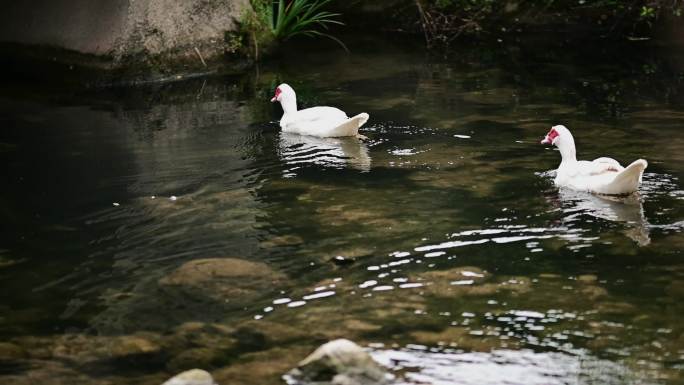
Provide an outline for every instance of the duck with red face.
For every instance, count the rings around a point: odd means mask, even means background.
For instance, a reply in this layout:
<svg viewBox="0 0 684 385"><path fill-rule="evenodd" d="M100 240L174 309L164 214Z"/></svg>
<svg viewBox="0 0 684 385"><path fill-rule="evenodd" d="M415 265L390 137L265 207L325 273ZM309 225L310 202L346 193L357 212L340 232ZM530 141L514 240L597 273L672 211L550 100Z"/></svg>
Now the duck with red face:
<svg viewBox="0 0 684 385"><path fill-rule="evenodd" d="M365 124L369 118L368 113L361 113L353 117L349 118L346 113L337 108L324 106L308 108L298 111L295 91L288 84L282 83L275 90L274 96L271 98L271 102L279 102L283 110L283 115L280 121L280 125L283 131L297 134L314 136L319 137L343 137L347 136L358 137L362 137L358 132L359 128Z"/></svg>
<svg viewBox="0 0 684 385"><path fill-rule="evenodd" d="M552 127L541 142L541 144L556 146L561 154L561 161L554 181L557 186L576 190L608 195L624 195L633 193L637 191L644 171L648 164L644 159L638 159L625 168L615 159L604 157L598 158L592 161L578 161L576 157L576 149L574 139L568 128L562 125L557 125Z"/></svg>

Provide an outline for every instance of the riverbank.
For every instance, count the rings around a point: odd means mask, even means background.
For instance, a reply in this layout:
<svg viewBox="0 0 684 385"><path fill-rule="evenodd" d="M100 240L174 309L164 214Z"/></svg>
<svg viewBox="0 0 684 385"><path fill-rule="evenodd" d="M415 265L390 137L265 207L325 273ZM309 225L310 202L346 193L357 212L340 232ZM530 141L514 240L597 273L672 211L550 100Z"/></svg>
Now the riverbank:
<svg viewBox="0 0 684 385"><path fill-rule="evenodd" d="M115 0L100 8L86 1L60 1L40 1L30 6L19 3L9 5L0 18L0 63L3 75L43 81L58 77L66 82L93 85L125 85L182 80L209 74L241 74L259 61L277 60L280 51L291 49L293 41L313 39L301 36L273 45L273 36L254 30L255 13L252 0L224 0L208 3L197 0L162 2L158 0ZM338 26L329 32L345 41L345 33L366 34L369 39L390 37L412 45L428 46L432 54L447 56L459 47L476 44L513 48L531 36L542 35L547 39L581 51L586 44L605 45L623 45L626 41L682 46L684 33L673 10L646 19L629 11L594 5L581 6L556 1L547 7L510 1L495 6L486 2L474 2L470 7L458 8L458 1L428 1L388 0L374 3L359 1L329 3L329 10L340 13L345 26ZM316 37L311 45L327 49L336 44L331 40ZM353 43L348 45L352 52L356 49Z"/></svg>
<svg viewBox="0 0 684 385"><path fill-rule="evenodd" d="M49 63L82 73L100 76L109 81L120 78L133 82L147 80L164 80L179 74L235 69L240 70L249 64L249 58L241 53L240 22L252 9L248 0L223 0L208 2L203 1L115 0L101 4L82 0L76 1L57 0L26 3L16 2L5 6L0 19L0 50L3 67L20 72L39 74L43 69L52 67Z"/></svg>

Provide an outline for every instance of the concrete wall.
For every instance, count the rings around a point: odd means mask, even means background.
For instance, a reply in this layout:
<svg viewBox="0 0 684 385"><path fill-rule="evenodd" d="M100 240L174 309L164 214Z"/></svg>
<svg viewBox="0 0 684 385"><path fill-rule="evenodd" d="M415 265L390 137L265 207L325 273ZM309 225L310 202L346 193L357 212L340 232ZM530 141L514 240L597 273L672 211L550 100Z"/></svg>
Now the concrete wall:
<svg viewBox="0 0 684 385"><path fill-rule="evenodd" d="M57 47L88 54L109 55L116 59L143 54L160 54L193 51L196 46L208 57L222 52L222 45L225 31L237 30L239 20L244 13L252 10L248 0L27 0L6 2L0 15L0 42L6 42Z"/></svg>
<svg viewBox="0 0 684 385"><path fill-rule="evenodd" d="M127 21L129 0L92 1L86 0L29 0L27 1L14 1L3 4L3 11L0 15L0 41L29 44L46 45L69 49L85 53L104 54L114 50L117 41L123 37L123 31Z"/></svg>

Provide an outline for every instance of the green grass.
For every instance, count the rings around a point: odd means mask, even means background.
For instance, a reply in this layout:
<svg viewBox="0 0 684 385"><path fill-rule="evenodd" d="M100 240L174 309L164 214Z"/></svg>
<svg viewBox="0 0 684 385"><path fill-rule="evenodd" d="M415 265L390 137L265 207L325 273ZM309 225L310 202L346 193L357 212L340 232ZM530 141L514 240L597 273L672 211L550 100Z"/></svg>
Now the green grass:
<svg viewBox="0 0 684 385"><path fill-rule="evenodd" d="M341 14L327 11L323 8L332 1L330 0L277 0L273 3L277 4L277 11L274 16L271 1L267 1L256 7L268 24L275 39L283 41L299 35L314 37L325 37L334 41L347 51L346 45L340 40L327 32L329 28L334 25L345 25L338 19Z"/></svg>

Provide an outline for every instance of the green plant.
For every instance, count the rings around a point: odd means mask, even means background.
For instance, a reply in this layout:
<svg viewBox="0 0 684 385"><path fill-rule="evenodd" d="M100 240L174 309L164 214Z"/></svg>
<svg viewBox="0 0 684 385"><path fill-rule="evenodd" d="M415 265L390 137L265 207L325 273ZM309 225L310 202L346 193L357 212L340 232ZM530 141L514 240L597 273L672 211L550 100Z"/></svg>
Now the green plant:
<svg viewBox="0 0 684 385"><path fill-rule="evenodd" d="M347 47L342 41L326 32L331 25L345 25L337 19L342 14L326 11L322 9L332 0L252 0L252 4L262 23L266 25L274 38L283 41L298 35L315 37L319 36L331 39L348 51ZM273 4L277 4L277 9L274 10Z"/></svg>
<svg viewBox="0 0 684 385"><path fill-rule="evenodd" d="M654 8L647 6L642 6L640 13L640 17L643 19L650 18L654 18L656 14Z"/></svg>

